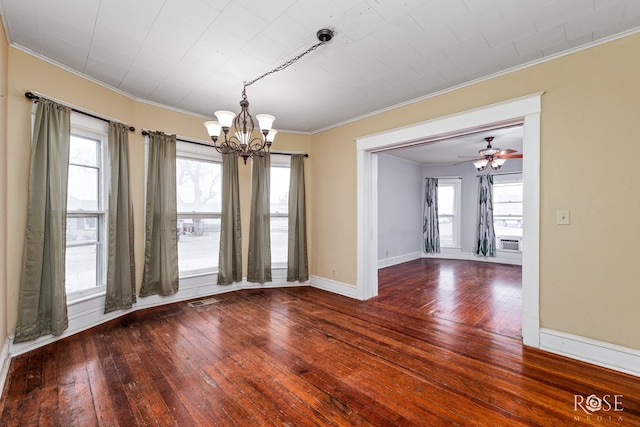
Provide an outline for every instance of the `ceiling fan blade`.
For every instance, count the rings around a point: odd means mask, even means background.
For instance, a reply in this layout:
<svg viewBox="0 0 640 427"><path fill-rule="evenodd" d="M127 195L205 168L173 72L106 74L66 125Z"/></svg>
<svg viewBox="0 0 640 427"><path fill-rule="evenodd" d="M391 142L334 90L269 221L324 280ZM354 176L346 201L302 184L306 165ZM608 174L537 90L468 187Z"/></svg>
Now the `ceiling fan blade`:
<svg viewBox="0 0 640 427"><path fill-rule="evenodd" d="M523 158L523 155L520 153L516 154L505 154L500 156L500 158L506 159Z"/></svg>
<svg viewBox="0 0 640 427"><path fill-rule="evenodd" d="M476 161L480 159L475 158L474 159L462 161L455 163L451 164L454 165L458 165L462 164L471 163Z"/></svg>

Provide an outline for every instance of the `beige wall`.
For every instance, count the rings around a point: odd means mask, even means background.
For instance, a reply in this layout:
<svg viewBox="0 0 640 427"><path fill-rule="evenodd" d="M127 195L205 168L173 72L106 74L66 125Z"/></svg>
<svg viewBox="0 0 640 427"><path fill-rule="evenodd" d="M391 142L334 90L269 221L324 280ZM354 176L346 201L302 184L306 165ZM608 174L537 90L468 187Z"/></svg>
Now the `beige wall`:
<svg viewBox="0 0 640 427"><path fill-rule="evenodd" d="M4 344L7 337L7 245L6 235L7 227L7 198L6 194L7 186L7 119L7 96L8 74L8 46L3 25L0 19L0 349Z"/></svg>
<svg viewBox="0 0 640 427"><path fill-rule="evenodd" d="M542 91L541 140L541 195L540 288L541 326L640 350L640 334L636 331L640 321L640 282L635 266L640 258L640 203L637 189L640 185L640 175L637 171L640 143L637 121L639 114L640 34L628 37L445 94L315 135L313 139L315 153L314 180L323 186L314 190L315 274L330 278L334 270L338 281L356 284L356 150L354 138ZM571 226L555 225L555 212L559 209L571 210Z"/></svg>
<svg viewBox="0 0 640 427"><path fill-rule="evenodd" d="M310 214L310 256L313 275L356 285L356 154L354 138L542 91L541 160L541 222L540 299L542 327L579 335L640 350L640 336L636 331L640 318L640 288L633 263L639 259L640 207L635 190L640 184L640 174L634 172L640 153L635 123L639 110L640 89L636 83L640 64L640 35L635 35L580 52L311 136L292 135L278 136L276 148L309 151L308 168ZM8 134L8 200L11 210L7 212L8 231L7 250L8 265L21 265L29 158L29 115L31 104L24 99L25 90L34 90L142 128L157 129L199 139L206 139L200 118L139 103L59 69L14 49L9 49ZM131 138L131 147L138 270L141 275L143 219L143 139L137 131ZM19 268L7 273L9 332L15 327ZM568 226L555 225L555 211L559 209L570 209L572 223ZM240 166L244 205L248 208L249 167ZM243 209L243 224L248 222L247 211Z"/></svg>
<svg viewBox="0 0 640 427"><path fill-rule="evenodd" d="M10 184L7 195L10 209L7 213L8 232L7 241L8 265L20 266L24 242L26 219L29 163L30 155L30 116L32 103L25 98L24 93L31 90L80 108L135 126L137 131L129 134L130 150L131 185L134 208L136 271L138 288L140 286L143 269L144 249L144 138L140 132L143 128L174 133L183 137L207 141L209 138L203 125L203 118L158 107L136 101L15 49L10 48L8 54L9 69L8 114L8 159L7 176ZM14 268L7 272L8 302L1 307L8 307L8 324L1 331L13 332L17 319L17 308L20 276L20 268ZM250 164L240 166L240 178L243 231L243 246L245 266L246 262L250 199ZM311 137L307 135L288 134L280 132L276 138L273 149L311 152ZM309 177L311 182L311 165L308 161Z"/></svg>

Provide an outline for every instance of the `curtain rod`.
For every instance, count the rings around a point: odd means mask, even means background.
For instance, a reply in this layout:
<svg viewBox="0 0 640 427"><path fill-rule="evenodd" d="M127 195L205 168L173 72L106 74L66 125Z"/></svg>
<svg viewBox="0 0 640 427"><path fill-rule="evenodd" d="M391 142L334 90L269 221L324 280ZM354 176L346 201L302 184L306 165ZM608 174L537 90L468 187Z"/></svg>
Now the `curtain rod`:
<svg viewBox="0 0 640 427"><path fill-rule="evenodd" d="M440 179L462 179L462 176L441 176L439 177L425 177L425 179L433 178Z"/></svg>
<svg viewBox="0 0 640 427"><path fill-rule="evenodd" d="M198 141L184 139L184 138L176 136L176 141L178 141L208 147L213 148L214 145ZM295 153L275 151L270 151L271 154L284 155L302 154L306 159L310 156L306 153ZM144 129L140 132L145 136L148 136L150 131L148 130Z"/></svg>
<svg viewBox="0 0 640 427"><path fill-rule="evenodd" d="M480 174L476 176L479 177L489 175L495 176L504 175L522 174L522 171L519 171L515 172L506 172L494 173Z"/></svg>
<svg viewBox="0 0 640 427"><path fill-rule="evenodd" d="M69 105L56 101L57 102L66 106L70 108L74 112L78 113L100 120L107 122L119 122L116 120L114 120L85 111L81 110ZM25 97L36 102L40 99L40 96L30 91L25 92ZM125 124L125 126L128 126L129 131L133 132L135 131L135 127Z"/></svg>

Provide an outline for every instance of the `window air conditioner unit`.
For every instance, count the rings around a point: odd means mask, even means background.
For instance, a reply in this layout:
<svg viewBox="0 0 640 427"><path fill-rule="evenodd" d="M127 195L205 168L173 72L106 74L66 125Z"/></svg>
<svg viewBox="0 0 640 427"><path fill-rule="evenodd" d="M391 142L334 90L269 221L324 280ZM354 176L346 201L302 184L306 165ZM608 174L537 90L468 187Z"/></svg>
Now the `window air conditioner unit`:
<svg viewBox="0 0 640 427"><path fill-rule="evenodd" d="M520 239L506 238L498 238L498 249L508 251L521 251L520 247L521 241Z"/></svg>

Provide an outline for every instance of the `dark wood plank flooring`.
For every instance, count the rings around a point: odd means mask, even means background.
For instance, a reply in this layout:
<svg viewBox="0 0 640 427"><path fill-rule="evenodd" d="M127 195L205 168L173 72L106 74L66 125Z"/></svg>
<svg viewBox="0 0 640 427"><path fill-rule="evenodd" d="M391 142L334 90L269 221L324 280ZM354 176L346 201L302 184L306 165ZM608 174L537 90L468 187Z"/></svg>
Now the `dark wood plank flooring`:
<svg viewBox="0 0 640 427"><path fill-rule="evenodd" d="M496 324L489 320L475 324L461 322L451 302L427 304L423 288L413 296L395 292L404 280L399 276L383 286L379 297L365 303L308 287L240 291L216 296L217 303L196 308L180 303L139 311L14 358L0 403L0 425L123 426L148 425L162 426L223 425L251 426L272 425L301 426L349 425L378 426L484 425L489 426L640 425L640 379L522 346L519 339L487 329L484 325ZM574 411L574 396L620 395L622 411L598 411L589 415L581 409Z"/></svg>
<svg viewBox="0 0 640 427"><path fill-rule="evenodd" d="M379 270L379 295L376 302L385 306L420 315L434 316L442 319L460 323L516 338L521 338L522 321L522 270L520 266L471 261L438 259L420 259Z"/></svg>

